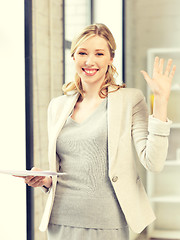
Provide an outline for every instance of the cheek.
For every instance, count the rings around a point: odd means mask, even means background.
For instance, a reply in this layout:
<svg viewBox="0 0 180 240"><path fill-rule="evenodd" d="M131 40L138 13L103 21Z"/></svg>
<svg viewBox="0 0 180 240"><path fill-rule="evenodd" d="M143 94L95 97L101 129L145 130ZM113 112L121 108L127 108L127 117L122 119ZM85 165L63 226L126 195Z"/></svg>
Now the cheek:
<svg viewBox="0 0 180 240"><path fill-rule="evenodd" d="M81 62L76 62L75 64L76 68L81 68L82 65Z"/></svg>
<svg viewBox="0 0 180 240"><path fill-rule="evenodd" d="M81 62L76 62L75 60L74 65L75 70L77 73L81 73L82 69L82 65Z"/></svg>
<svg viewBox="0 0 180 240"><path fill-rule="evenodd" d="M105 60L103 61L99 64L101 68L104 68L102 69L107 70L109 63L109 61Z"/></svg>
<svg viewBox="0 0 180 240"><path fill-rule="evenodd" d="M77 66L81 66L83 64L84 60L81 58L77 57L72 60L74 60L74 64Z"/></svg>

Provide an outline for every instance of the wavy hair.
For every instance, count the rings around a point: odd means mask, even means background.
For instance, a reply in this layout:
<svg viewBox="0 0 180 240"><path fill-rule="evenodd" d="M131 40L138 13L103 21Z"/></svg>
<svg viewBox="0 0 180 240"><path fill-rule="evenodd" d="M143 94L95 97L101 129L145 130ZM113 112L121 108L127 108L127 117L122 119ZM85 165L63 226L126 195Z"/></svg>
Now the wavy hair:
<svg viewBox="0 0 180 240"><path fill-rule="evenodd" d="M107 41L111 57L114 58L115 55L116 45L114 38L112 34L106 25L102 24L91 24L83 29L82 32L73 39L71 46L71 57L73 57L75 52L79 45L88 39L93 36L99 36L103 38ZM121 88L125 88L125 84L121 85L117 85L115 81L115 75L118 75L116 68L112 65L109 65L105 76L105 79L99 91L99 95L102 99L103 98L107 97L108 93L107 88L112 85L115 90L111 91L112 92L116 91ZM83 98L84 92L82 86L81 79L77 73L75 75L75 80L66 84L64 84L62 89L65 95L69 92L74 90L78 91L81 95Z"/></svg>

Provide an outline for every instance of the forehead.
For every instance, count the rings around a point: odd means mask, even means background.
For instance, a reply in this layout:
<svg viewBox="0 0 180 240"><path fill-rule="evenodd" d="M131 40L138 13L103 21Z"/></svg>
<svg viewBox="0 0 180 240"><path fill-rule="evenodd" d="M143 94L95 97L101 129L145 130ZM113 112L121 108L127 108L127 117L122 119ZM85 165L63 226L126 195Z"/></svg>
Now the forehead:
<svg viewBox="0 0 180 240"><path fill-rule="evenodd" d="M109 50L108 44L106 40L103 38L99 36L93 36L84 41L80 44L79 45L77 49L79 48L83 48L90 49L88 48L95 49L100 49Z"/></svg>

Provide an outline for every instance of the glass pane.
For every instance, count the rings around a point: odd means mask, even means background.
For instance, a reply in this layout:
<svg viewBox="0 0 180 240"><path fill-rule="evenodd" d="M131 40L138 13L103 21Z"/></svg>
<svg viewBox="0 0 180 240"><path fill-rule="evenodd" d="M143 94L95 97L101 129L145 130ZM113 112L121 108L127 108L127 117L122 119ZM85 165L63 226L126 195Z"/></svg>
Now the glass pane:
<svg viewBox="0 0 180 240"><path fill-rule="evenodd" d="M73 60L71 59L70 48L72 40L76 34L80 32L85 26L90 24L91 22L91 1L89 0L66 0L65 3L65 46L66 44L65 53L65 57L64 61L65 67L65 83L69 82L74 80L75 70L74 72Z"/></svg>

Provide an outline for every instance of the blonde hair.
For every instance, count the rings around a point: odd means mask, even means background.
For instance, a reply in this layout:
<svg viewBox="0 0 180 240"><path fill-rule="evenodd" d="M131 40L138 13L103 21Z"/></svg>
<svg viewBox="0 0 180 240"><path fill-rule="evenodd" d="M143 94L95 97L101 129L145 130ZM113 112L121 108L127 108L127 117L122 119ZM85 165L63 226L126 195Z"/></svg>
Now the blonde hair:
<svg viewBox="0 0 180 240"><path fill-rule="evenodd" d="M80 34L73 39L71 46L71 57L73 57L75 52L79 45L88 39L93 36L99 36L103 38L107 41L109 47L110 55L113 59L115 55L116 45L114 38L112 34L106 25L102 24L93 24L84 28ZM115 81L114 75L118 75L115 66L111 65L109 65L105 76L105 80L101 87L99 91L99 95L102 99L103 98L107 97L108 93L107 89L108 89L109 86L114 86L115 90L110 92L113 92L118 90L118 89L126 87L124 83L122 86L116 84ZM83 98L83 94L84 92L82 86L81 79L77 73L75 75L75 80L66 84L64 84L62 89L64 92L64 94L66 94L70 91L74 90L78 91L81 95Z"/></svg>

